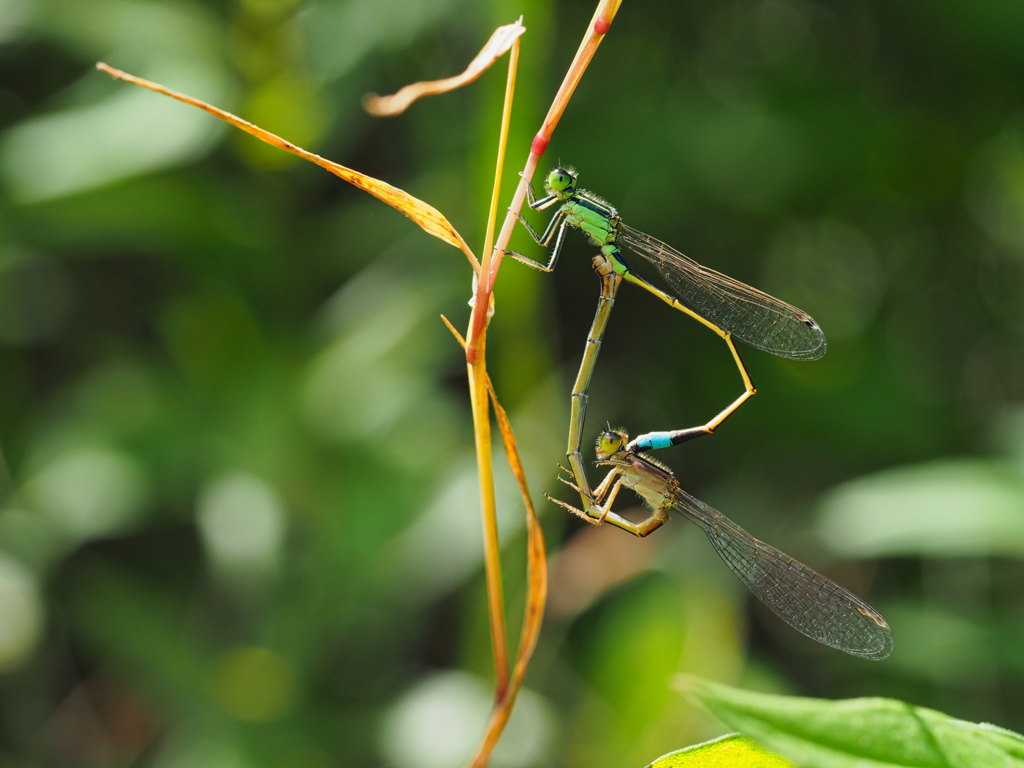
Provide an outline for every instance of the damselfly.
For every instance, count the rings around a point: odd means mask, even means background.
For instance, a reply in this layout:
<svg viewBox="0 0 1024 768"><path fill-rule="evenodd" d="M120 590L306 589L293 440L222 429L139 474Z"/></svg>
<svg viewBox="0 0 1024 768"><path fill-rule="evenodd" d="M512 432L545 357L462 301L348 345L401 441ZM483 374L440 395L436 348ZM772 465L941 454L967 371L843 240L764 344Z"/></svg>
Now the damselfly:
<svg viewBox="0 0 1024 768"><path fill-rule="evenodd" d="M659 462L630 448L626 432L608 429L597 440L598 465L612 468L593 493L593 505L587 512L552 498L556 503L595 525L607 522L642 538L668 521L670 510L678 511L702 529L724 562L758 599L789 625L816 641L858 657L879 660L889 656L893 646L892 633L886 621L865 602L831 580L775 548L755 538L723 514L683 490L672 472ZM611 510L619 490L624 487L630 489L650 507L652 513L641 522L633 522ZM578 485L562 480L579 492Z"/></svg>
<svg viewBox="0 0 1024 768"><path fill-rule="evenodd" d="M825 354L826 340L820 326L805 312L756 289L701 265L660 241L624 224L614 207L597 196L576 186L576 172L559 167L549 173L544 187L548 195L539 200L528 186L528 203L533 211L561 205L542 234L538 234L520 215L519 219L537 243L546 246L555 241L546 265L510 250L509 254L527 264L547 272L553 270L559 256L567 227L582 229L601 250L593 259L595 268L602 280L602 293L572 395L567 457L585 508L590 509L590 490L580 449L590 382L615 297L622 279L637 285L711 329L725 341L740 373L745 392L710 421L696 428L641 434L631 444L630 449L643 450L673 446L699 435L710 434L757 391L733 343L733 338L761 350L793 360L814 360ZM649 261L677 294L665 293L631 271L624 259L620 245Z"/></svg>

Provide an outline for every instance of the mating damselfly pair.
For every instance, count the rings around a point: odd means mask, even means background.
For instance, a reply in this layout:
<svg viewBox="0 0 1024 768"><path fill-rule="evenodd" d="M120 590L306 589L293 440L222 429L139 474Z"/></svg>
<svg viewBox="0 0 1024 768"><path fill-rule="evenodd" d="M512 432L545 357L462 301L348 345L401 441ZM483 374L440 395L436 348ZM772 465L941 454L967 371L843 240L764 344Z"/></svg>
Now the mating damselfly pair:
<svg viewBox="0 0 1024 768"><path fill-rule="evenodd" d="M875 611L846 590L807 567L753 537L718 512L683 491L670 470L641 452L671 446L711 433L756 392L732 339L792 360L814 360L825 353L825 335L809 315L758 290L702 266L663 243L623 224L613 206L576 186L576 173L558 168L547 177L547 196L538 200L528 186L530 209L543 210L558 204L559 209L542 235L519 218L539 244L548 245L557 234L549 263L542 264L510 251L516 258L548 272L555 267L567 227L581 228L600 248L593 261L602 286L599 304L573 391L567 457L583 510L562 504L593 524L608 522L641 537L665 523L668 509L677 509L701 526L725 562L767 606L799 631L830 646L867 658L885 658L893 647L889 627ZM743 382L744 392L706 424L686 429L646 433L629 442L624 432L606 431L598 440L598 463L613 467L598 488L591 490L580 451L590 383L615 297L623 280L636 284L714 331L727 344ZM100 63L96 66L111 75L195 106L278 147L316 163L374 195L416 220L425 230L460 248L466 244L439 212L398 189L320 157L221 109ZM654 510L648 519L638 525L610 510L620 488L631 488ZM620 245L650 261L676 293L665 293L633 273L624 259Z"/></svg>
<svg viewBox="0 0 1024 768"><path fill-rule="evenodd" d="M600 248L592 263L601 280L601 294L572 394L567 457L573 480L562 480L580 494L582 509L551 499L592 524L610 523L637 536L645 536L668 520L668 510L675 509L701 527L722 559L759 600L786 622L810 638L864 659L883 659L892 652L892 633L886 621L866 603L823 575L756 538L716 510L682 490L672 471L644 453L710 434L756 392L733 340L791 360L814 360L825 354L825 334L807 313L765 293L701 265L662 242L624 224L615 209L599 197L576 186L576 172L558 167L548 175L541 200L528 188L529 207L537 211L560 205L544 232L539 234L520 216L520 221L539 245L554 245L546 265L512 251L514 258L547 272L557 263L568 227L580 229ZM590 384L617 292L623 280L641 287L712 330L724 340L740 373L745 391L706 424L684 429L645 433L629 441L625 432L608 429L597 440L598 465L612 467L602 482L593 490L587 477L581 449ZM638 524L612 511L611 506L622 487L633 490L653 511ZM674 291L674 295L660 290L629 269L620 245L651 263Z"/></svg>

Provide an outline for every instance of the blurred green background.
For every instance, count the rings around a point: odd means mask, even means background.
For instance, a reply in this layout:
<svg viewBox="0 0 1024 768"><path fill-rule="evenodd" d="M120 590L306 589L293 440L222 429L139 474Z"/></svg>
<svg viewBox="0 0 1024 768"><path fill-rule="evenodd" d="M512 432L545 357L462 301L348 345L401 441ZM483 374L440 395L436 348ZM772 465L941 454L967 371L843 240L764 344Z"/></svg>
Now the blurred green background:
<svg viewBox="0 0 1024 768"><path fill-rule="evenodd" d="M458 766L477 742L490 705L492 668L481 567L481 532L463 356L437 316L466 327L471 274L464 257L366 194L183 105L96 73L97 59L218 104L331 159L396 184L441 209L475 248L482 242L506 62L466 90L415 104L402 118L374 121L359 109L362 96L460 72L497 25L525 18L504 201L594 7L590 2L416 0L0 0L0 764L15 766ZM662 453L685 487L759 536L838 579L885 614L896 636L892 658L872 664L812 644L751 600L698 531L681 520L643 541L574 520L544 500L564 451L570 388L598 292L584 238L574 233L554 275L505 262L488 347L491 373L518 435L552 558L550 607L524 692L494 765L637 766L723 730L671 690L673 676L686 671L749 688L830 697L884 695L1024 730L1024 67L1024 7L1017 0L823 3L800 0L627 0L556 133L547 157L577 166L581 185L613 201L626 220L711 266L807 309L828 333L825 359L798 364L748 350L744 356L760 393L711 438ZM715 336L628 286L620 294L593 387L587 443L606 419L637 432L702 424L743 391L726 349ZM518 631L525 563L521 503L505 469L499 478L509 619ZM536 257L540 251L519 232L512 244Z"/></svg>

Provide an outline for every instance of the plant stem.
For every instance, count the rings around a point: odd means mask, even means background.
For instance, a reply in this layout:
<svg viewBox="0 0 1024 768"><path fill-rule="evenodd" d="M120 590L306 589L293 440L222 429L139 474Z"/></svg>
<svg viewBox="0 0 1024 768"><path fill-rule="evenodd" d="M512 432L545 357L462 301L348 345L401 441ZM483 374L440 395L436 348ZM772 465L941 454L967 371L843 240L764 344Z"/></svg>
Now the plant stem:
<svg viewBox="0 0 1024 768"><path fill-rule="evenodd" d="M613 21L622 0L601 0L578 50L539 130L534 139L511 204L492 253L485 252L476 294L467 342L467 362L472 364L479 352L480 338L485 326L494 282L504 254L510 240L517 216L526 198L526 189L532 178L541 157L545 152L554 130L584 72Z"/></svg>

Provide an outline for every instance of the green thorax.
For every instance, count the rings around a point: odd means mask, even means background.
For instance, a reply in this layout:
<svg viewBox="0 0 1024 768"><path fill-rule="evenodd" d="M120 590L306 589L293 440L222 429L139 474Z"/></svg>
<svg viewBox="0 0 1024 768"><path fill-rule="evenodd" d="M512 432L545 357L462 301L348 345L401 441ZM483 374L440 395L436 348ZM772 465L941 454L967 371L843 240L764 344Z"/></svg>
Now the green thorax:
<svg viewBox="0 0 1024 768"><path fill-rule="evenodd" d="M549 174L545 187L546 192L562 201L561 211L567 224L583 231L595 244L600 246L602 254L607 257L616 273L624 275L628 270L615 243L618 229L621 220L615 208L599 197L589 192L577 188L575 184L577 174L570 169L556 168Z"/></svg>
<svg viewBox="0 0 1024 768"><path fill-rule="evenodd" d="M615 208L600 198L581 190L567 198L563 204L567 223L583 231L598 245L614 244L620 219Z"/></svg>

